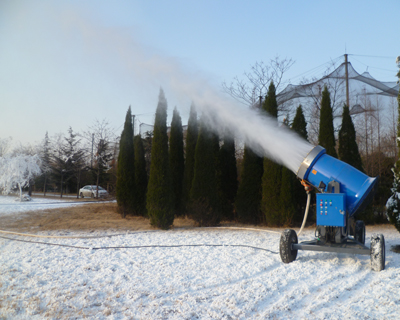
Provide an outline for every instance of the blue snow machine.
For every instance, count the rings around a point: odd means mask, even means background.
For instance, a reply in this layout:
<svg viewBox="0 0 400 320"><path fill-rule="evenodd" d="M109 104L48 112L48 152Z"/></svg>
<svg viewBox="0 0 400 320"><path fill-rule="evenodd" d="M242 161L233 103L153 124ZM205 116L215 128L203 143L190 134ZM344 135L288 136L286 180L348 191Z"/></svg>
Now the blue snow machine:
<svg viewBox="0 0 400 320"><path fill-rule="evenodd" d="M372 270L379 271L385 269L385 242L383 234L373 234L371 238L370 247L365 246L365 225L363 221L354 219L357 213L362 211L371 200L377 186L378 178L371 178L353 167L337 159L326 154L326 150L320 146L315 146L308 154L298 169L297 176L302 182L308 195L306 211L302 227L300 233L304 227L309 208L312 188L316 190L316 221L315 240L298 243L298 236L293 229L285 229L280 238L280 255L283 263L290 263L296 259L298 250L332 252L352 254L370 255Z"/></svg>

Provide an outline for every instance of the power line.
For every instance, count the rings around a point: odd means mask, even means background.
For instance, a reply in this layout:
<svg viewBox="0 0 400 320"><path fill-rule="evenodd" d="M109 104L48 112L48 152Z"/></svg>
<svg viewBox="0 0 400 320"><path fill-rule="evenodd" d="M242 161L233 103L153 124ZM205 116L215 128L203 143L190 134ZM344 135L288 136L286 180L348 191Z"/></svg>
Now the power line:
<svg viewBox="0 0 400 320"><path fill-rule="evenodd" d="M375 58L390 59L395 59L395 57L391 56L378 56L368 55L352 54L347 54L350 55L355 56L368 57Z"/></svg>
<svg viewBox="0 0 400 320"><path fill-rule="evenodd" d="M343 56L340 56L330 61L324 63L314 68L304 72L294 77L291 78L294 79L299 77L316 70L325 66L328 64L336 65L334 64L336 64L338 60L343 58Z"/></svg>

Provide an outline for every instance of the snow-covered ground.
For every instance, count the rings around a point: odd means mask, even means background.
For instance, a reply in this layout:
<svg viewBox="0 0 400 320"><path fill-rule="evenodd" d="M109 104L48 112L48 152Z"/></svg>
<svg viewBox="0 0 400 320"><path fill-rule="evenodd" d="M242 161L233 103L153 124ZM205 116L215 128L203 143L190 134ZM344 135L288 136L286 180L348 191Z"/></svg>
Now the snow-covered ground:
<svg viewBox="0 0 400 320"><path fill-rule="evenodd" d="M36 198L34 198L30 201L17 201L19 198L19 196L4 196L0 195L0 218L3 216L30 211L41 210L51 208L55 208L73 206L83 204L68 200L68 201L60 199Z"/></svg>
<svg viewBox="0 0 400 320"><path fill-rule="evenodd" d="M367 246L372 232L384 234L386 242L386 269L380 272L371 272L369 256L299 251L297 260L289 264L282 264L279 254L279 234L262 231L219 229L203 229L138 232L126 233L112 236L110 232L99 231L88 234L63 231L52 232L45 235L84 236L88 238L38 238L1 234L0 236L33 242L23 242L0 238L0 318L9 319L254 319L400 319L400 255L390 251L391 246L400 244L400 233L391 226L376 227L367 227ZM312 239L314 230L308 228L299 240Z"/></svg>

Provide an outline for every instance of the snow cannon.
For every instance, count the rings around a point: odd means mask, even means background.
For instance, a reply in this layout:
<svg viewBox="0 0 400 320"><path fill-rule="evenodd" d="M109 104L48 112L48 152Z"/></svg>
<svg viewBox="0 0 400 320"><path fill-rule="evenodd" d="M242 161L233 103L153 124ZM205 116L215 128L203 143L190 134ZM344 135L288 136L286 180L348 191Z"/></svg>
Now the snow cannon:
<svg viewBox="0 0 400 320"><path fill-rule="evenodd" d="M380 271L385 268L385 243L383 234L372 234L370 247L365 247L365 225L363 221L356 219L357 214L363 211L372 199L377 187L378 177L371 178L350 165L326 154L326 150L320 146L315 146L307 155L300 165L297 174L308 194L306 210L302 226L298 234L293 229L287 229L282 233L280 241L280 253L283 263L290 263L296 259L298 250L319 251L355 254L370 255L372 270ZM310 190L316 190L316 228L314 240L298 243L298 237L303 229L306 221L310 204L311 195Z"/></svg>

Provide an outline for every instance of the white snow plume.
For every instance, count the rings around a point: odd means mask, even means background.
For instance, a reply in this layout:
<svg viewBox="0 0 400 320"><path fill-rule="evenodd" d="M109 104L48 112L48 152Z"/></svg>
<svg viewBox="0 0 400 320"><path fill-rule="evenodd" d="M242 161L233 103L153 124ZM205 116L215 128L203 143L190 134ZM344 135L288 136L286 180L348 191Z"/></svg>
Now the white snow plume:
<svg viewBox="0 0 400 320"><path fill-rule="evenodd" d="M284 126L279 126L277 120L264 114L260 111L241 108L231 101L221 98L216 95L211 103L206 100L194 99L196 105L205 115L211 128L217 131L226 128L237 138L241 140L255 152L261 156L265 156L285 166L296 174L300 165L313 146L294 132Z"/></svg>
<svg viewBox="0 0 400 320"><path fill-rule="evenodd" d="M75 15L68 21L74 31L80 30L82 36L96 54L102 47L101 54L112 59L112 63L118 62L133 80L139 82L143 92L147 95L149 86L158 90L160 86L164 89L167 100L177 101L181 107L190 105L191 100L201 113L205 113L211 128L220 132L226 128L233 132L236 137L242 140L259 154L270 158L296 172L304 158L313 146L286 128L279 127L275 119L260 115L260 113L240 104L224 93L218 86L211 84L210 77L197 70L193 66L184 63L175 58L169 57L145 46L135 39L133 35L125 32L106 29L100 26L95 26Z"/></svg>
<svg viewBox="0 0 400 320"><path fill-rule="evenodd" d="M163 80L163 84L172 92L169 93L177 96L180 100L184 101L186 97L191 99L198 110L205 115L209 128L217 132L222 132L226 130L245 143L261 156L265 156L285 166L296 173L300 165L313 146L294 132L284 126L279 126L277 120L257 110L253 110L240 104L231 98L226 96L223 92L218 91L203 77L186 72L182 66L175 62L171 62L159 56L158 59L152 60L156 63L152 66L148 65L155 77ZM161 67L163 63L169 66ZM168 98L168 90L166 94Z"/></svg>
<svg viewBox="0 0 400 320"><path fill-rule="evenodd" d="M265 156L285 166L296 173L301 163L313 146L285 126L279 126L277 120L242 105L217 89L203 76L191 72L186 69L174 59L165 58L160 55L153 55L150 60L136 60L131 70L138 76L144 76L152 82L156 79L165 90L167 99L170 94L180 101L187 101L191 100L199 111L205 114L209 127L216 132L221 132L227 129L237 138L243 141L261 156ZM145 55L137 54L136 59Z"/></svg>

